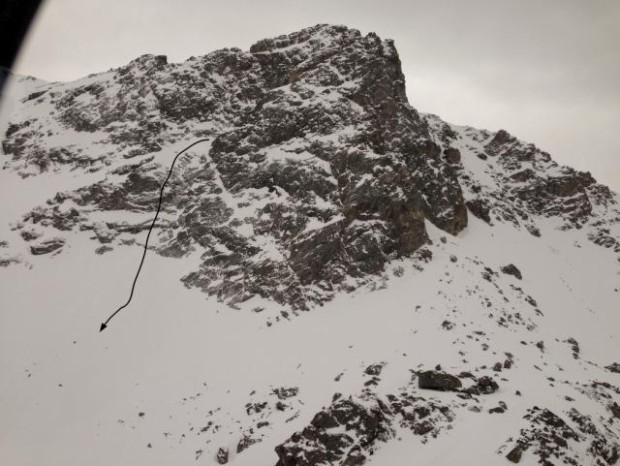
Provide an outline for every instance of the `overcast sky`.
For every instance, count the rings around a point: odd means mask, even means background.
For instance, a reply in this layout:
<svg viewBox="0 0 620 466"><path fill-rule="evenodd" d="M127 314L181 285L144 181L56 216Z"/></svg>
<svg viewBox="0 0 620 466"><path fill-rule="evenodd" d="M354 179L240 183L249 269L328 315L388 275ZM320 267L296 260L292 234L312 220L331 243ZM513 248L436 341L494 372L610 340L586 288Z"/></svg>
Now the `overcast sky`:
<svg viewBox="0 0 620 466"><path fill-rule="evenodd" d="M435 113L450 122L495 130L502 128L550 152L558 162L591 172L598 179L620 192L620 58L620 1L606 0L303 0L48 0L41 10L16 68L17 72L52 80L70 80L121 65L144 53L164 54L174 62L222 48L235 46L245 49L260 39L294 31L318 23L342 24L395 40L403 65L410 102L421 111Z"/></svg>

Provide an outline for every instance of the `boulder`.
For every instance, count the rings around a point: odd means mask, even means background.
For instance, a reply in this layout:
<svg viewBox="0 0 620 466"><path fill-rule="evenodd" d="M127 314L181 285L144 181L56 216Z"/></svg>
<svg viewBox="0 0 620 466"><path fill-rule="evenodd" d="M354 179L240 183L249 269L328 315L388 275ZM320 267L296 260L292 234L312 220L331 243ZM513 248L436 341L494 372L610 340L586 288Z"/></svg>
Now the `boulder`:
<svg viewBox="0 0 620 466"><path fill-rule="evenodd" d="M522 279L522 275L519 269L513 264L508 264L508 265L501 267L501 271L505 274L514 276L515 277L520 280Z"/></svg>
<svg viewBox="0 0 620 466"><path fill-rule="evenodd" d="M482 376L478 381L478 387L481 393L486 394L490 394L495 392L499 389L499 385L492 378L487 376Z"/></svg>
<svg viewBox="0 0 620 466"><path fill-rule="evenodd" d="M506 457L510 462L515 463L519 463L521 459L523 452L523 448L519 445L517 445L510 451Z"/></svg>
<svg viewBox="0 0 620 466"><path fill-rule="evenodd" d="M476 384L465 389L464 392L472 395L491 394L495 392L499 389L499 385L492 378L487 376L483 376L478 379Z"/></svg>
<svg viewBox="0 0 620 466"><path fill-rule="evenodd" d="M65 242L62 238L54 238L49 240L44 241L36 245L32 245L30 248L31 253L34 255L42 255L51 253L60 249L64 246Z"/></svg>
<svg viewBox="0 0 620 466"><path fill-rule="evenodd" d="M620 373L620 364L616 362L604 367L609 371L615 373Z"/></svg>
<svg viewBox="0 0 620 466"><path fill-rule="evenodd" d="M461 388L462 384L458 377L443 372L428 370L430 371L425 371L418 374L418 386L422 389L429 389L447 391L453 391Z"/></svg>
<svg viewBox="0 0 620 466"><path fill-rule="evenodd" d="M216 455L216 459L218 463L222 465L228 463L229 457L229 452L227 448L221 447L220 447Z"/></svg>

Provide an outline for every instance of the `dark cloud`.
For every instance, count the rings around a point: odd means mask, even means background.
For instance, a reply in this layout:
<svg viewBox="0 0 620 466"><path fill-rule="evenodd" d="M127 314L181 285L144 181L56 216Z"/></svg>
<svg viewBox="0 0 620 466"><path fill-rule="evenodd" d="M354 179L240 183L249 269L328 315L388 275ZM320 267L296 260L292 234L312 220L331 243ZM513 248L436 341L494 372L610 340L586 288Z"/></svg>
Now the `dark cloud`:
<svg viewBox="0 0 620 466"><path fill-rule="evenodd" d="M201 55L218 48L236 46L246 49L256 40L293 31L317 23L339 23L394 39L401 56L412 103L421 110L436 113L449 121L492 129L503 128L550 151L559 162L592 171L595 176L616 189L620 188L620 145L614 131L620 124L620 2L604 0L451 0L420 1L404 0L260 0L97 0L50 0L42 11L19 64L19 71L54 80L67 80L120 65L143 53L164 53L173 61L181 61L192 55Z"/></svg>

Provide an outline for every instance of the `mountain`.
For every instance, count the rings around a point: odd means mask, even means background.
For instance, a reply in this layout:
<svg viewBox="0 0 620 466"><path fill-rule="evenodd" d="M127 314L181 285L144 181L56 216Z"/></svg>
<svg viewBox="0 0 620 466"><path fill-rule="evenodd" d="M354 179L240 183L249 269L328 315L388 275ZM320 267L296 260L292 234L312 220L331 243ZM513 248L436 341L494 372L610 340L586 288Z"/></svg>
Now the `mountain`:
<svg viewBox="0 0 620 466"><path fill-rule="evenodd" d="M2 297L0 458L13 465L66 464L110 465L171 464L383 465L406 461L421 464L617 464L620 453L620 312L620 211L618 195L586 174L555 163L549 154L509 134L453 125L417 110L408 102L400 60L393 42L341 26L320 25L256 43L247 51L224 49L174 65L163 56L143 55L125 66L69 83L48 83L32 78L14 78L2 112L2 232L0 238L0 286ZM99 334L99 325L126 299L174 157L190 145L173 166L133 301Z"/></svg>

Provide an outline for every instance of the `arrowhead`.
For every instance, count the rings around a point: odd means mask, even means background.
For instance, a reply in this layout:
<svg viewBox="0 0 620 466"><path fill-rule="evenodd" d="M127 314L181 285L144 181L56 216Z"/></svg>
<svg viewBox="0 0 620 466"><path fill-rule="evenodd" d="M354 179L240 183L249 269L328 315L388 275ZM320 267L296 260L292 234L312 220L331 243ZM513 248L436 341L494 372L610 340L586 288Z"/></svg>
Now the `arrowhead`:
<svg viewBox="0 0 620 466"><path fill-rule="evenodd" d="M108 327L107 326L105 323L102 323L100 327L100 332L101 332Z"/></svg>

